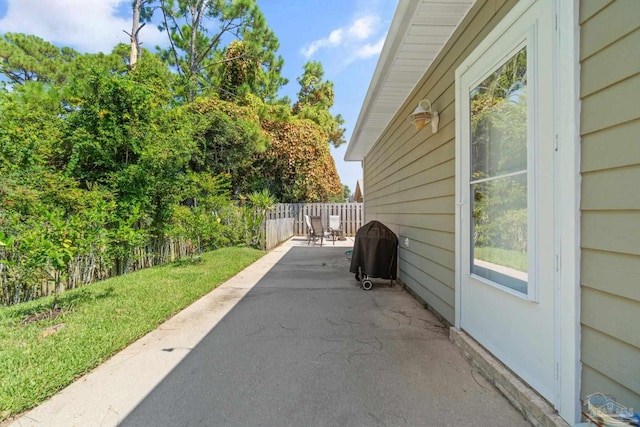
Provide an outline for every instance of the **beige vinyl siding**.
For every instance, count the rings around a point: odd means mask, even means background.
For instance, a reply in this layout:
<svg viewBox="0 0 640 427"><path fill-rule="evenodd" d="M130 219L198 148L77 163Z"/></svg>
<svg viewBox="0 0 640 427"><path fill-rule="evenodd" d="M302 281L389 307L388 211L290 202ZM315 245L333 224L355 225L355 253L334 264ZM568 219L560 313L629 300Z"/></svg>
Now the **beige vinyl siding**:
<svg viewBox="0 0 640 427"><path fill-rule="evenodd" d="M455 319L455 253L455 70L461 63L517 2L514 0L477 1L442 50L374 146L364 160L364 177L367 187L365 202L365 221L378 220L393 229L400 237L399 278L447 321L453 324ZM428 97L440 115L440 128L438 134L432 135L430 125L420 131L415 130L408 117L420 100ZM409 245L404 244L408 237Z"/></svg>
<svg viewBox="0 0 640 427"><path fill-rule="evenodd" d="M581 227L581 312L582 338L581 347L582 377L581 398L596 391L611 394L626 406L640 407L640 101L640 0L585 0L580 3L581 47L581 166L582 178L581 201L582 220Z"/></svg>

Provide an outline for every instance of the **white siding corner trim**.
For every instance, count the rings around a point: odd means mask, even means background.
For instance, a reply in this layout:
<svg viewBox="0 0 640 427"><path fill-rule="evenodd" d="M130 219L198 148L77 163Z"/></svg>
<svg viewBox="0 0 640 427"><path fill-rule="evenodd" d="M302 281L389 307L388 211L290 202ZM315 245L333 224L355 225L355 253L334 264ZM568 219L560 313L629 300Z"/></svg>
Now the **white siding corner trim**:
<svg viewBox="0 0 640 427"><path fill-rule="evenodd" d="M555 54L558 73L556 77L556 109L559 113L556 118L556 124L559 156L557 173L559 177L559 196L562 202L562 207L556 220L558 224L557 237L560 249L559 288L557 298L559 320L558 325L560 329L556 336L562 341L558 344L560 365L559 414L571 424L578 423L581 418L580 388L581 383L580 346L581 339L580 324L580 131L580 79L579 56L580 37L579 26L579 0L556 0L556 9L557 23Z"/></svg>

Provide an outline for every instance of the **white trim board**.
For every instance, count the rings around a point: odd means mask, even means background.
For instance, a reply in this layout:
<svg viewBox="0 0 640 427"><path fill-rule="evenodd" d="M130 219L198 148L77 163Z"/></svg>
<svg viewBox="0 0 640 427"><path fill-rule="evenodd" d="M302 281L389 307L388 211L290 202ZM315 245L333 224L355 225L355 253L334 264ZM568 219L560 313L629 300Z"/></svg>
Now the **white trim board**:
<svg viewBox="0 0 640 427"><path fill-rule="evenodd" d="M558 144L558 164L563 166L557 170L558 182L558 196L563 204L556 221L559 227L556 235L560 247L558 280L559 286L556 300L558 305L559 347L559 358L561 368L559 374L560 387L559 408L560 415L571 424L578 423L581 418L580 390L581 386L580 346L581 339L580 324L580 177L580 76L579 53L580 40L579 25L579 0L555 0L557 27L554 53L557 73L555 77L556 85L556 133Z"/></svg>

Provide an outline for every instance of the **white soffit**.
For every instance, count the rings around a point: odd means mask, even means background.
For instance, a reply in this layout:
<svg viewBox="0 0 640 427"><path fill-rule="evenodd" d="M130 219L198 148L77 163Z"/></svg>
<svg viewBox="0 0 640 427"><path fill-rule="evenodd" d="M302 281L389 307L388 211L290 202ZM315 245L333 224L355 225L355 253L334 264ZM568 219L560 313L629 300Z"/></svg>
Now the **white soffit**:
<svg viewBox="0 0 640 427"><path fill-rule="evenodd" d="M415 86L422 77L470 8L476 0L399 0L394 16L356 124L347 148L344 159L348 161L358 161L363 160Z"/></svg>

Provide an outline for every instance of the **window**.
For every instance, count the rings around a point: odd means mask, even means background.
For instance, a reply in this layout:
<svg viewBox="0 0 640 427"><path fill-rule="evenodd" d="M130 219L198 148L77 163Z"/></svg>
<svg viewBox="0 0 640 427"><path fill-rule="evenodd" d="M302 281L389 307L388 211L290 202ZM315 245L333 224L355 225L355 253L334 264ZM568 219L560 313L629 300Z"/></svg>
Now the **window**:
<svg viewBox="0 0 640 427"><path fill-rule="evenodd" d="M472 214L468 225L471 229L471 273L475 275L527 295L528 279L528 153L527 53L526 45L518 50L469 92L470 130L470 170L469 191Z"/></svg>

